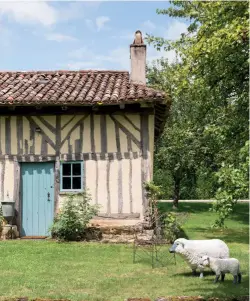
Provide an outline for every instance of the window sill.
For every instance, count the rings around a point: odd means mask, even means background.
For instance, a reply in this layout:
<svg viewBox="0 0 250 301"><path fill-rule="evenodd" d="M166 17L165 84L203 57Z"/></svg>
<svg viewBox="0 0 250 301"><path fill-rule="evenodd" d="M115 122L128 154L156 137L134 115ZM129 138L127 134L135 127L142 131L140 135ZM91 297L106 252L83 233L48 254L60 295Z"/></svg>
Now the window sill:
<svg viewBox="0 0 250 301"><path fill-rule="evenodd" d="M81 194L85 191L83 190L81 191L61 191L60 190L59 195L76 195Z"/></svg>

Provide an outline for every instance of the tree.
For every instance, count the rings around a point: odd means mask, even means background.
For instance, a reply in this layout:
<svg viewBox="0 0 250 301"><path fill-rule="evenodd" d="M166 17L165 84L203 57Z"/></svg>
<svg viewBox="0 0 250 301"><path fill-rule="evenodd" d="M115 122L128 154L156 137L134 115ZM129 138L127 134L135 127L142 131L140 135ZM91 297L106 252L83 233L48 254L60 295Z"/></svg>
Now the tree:
<svg viewBox="0 0 250 301"><path fill-rule="evenodd" d="M197 170L197 159L200 166L204 166L210 169L215 176L222 175L227 165L227 173L232 174L235 170L239 170L243 160L240 151L245 145L248 140L248 129L246 125L248 121L248 84L249 80L248 65L248 42L249 38L248 21L248 2L229 2L215 1L211 2L191 1L171 1L172 6L165 10L157 10L157 13L191 20L186 33L182 34L181 38L175 41L170 41L152 36L147 36L147 41L159 49L163 47L166 51L175 50L179 59L174 69L175 84L171 93L179 104L175 106L180 110L188 112L186 121L178 123L179 128L171 127L171 133L167 133L167 139L168 145L160 146L158 151L159 155L167 147L166 152L172 148L172 154L178 152L182 154L177 137L182 138L187 145L185 155L179 159L185 171L181 168L181 173L191 169ZM232 203L226 201L225 196L219 192L228 188L221 181L217 181L218 188L216 205L222 199L228 204L227 208L232 209ZM242 192L231 197L235 200L246 195L246 189L238 189ZM244 176L239 184L245 186L246 177ZM223 207L214 205L218 210ZM167 130L165 129L163 141L165 138ZM169 166L172 171L174 166ZM173 140L168 139L172 135ZM191 152L190 157L186 153ZM155 80L159 80L159 75ZM223 220L220 225L224 224Z"/></svg>
<svg viewBox="0 0 250 301"><path fill-rule="evenodd" d="M169 94L172 100L172 104L170 117L167 120L163 134L156 148L156 167L161 170L165 169L169 172L172 180L172 189L173 207L177 209L183 182L188 179L192 179L194 182L196 181L195 172L199 164L198 158L201 145L200 140L201 142L198 124L194 118L193 109L190 105L191 103L190 95L184 90L177 94L176 91L183 80L181 71L179 73L179 63L175 63L169 64L167 60L162 59L155 62L154 66L148 66L147 71L148 84L159 89L164 90Z"/></svg>
<svg viewBox="0 0 250 301"><path fill-rule="evenodd" d="M228 217L233 210L235 205L240 197L248 197L248 186L249 164L249 141L247 141L244 147L241 148L240 153L240 161L239 166L235 167L233 164L227 164L223 163L221 169L217 173L218 181L220 186L216 194L216 202L214 202L212 208L209 210L216 212L218 216L213 225L215 227L224 227L226 218Z"/></svg>

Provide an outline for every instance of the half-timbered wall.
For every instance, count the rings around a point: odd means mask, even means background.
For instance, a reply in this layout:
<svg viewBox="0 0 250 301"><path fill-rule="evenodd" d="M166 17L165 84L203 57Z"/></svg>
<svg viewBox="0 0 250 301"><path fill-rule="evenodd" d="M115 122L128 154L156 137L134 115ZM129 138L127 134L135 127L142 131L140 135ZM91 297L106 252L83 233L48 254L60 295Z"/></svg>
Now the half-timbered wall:
<svg viewBox="0 0 250 301"><path fill-rule="evenodd" d="M92 196L92 202L101 205L100 211L102 216L121 215L142 216L143 210L146 200L142 187L142 183L150 179L152 175L152 163L154 143L154 116L149 114L109 114L101 115L87 113L80 115L26 116L0 116L0 196L3 201L8 196L18 200L19 194L20 167L18 162L35 161L55 161L56 181L56 211L65 196L59 193L59 171L60 161L84 160L84 185L89 189Z"/></svg>

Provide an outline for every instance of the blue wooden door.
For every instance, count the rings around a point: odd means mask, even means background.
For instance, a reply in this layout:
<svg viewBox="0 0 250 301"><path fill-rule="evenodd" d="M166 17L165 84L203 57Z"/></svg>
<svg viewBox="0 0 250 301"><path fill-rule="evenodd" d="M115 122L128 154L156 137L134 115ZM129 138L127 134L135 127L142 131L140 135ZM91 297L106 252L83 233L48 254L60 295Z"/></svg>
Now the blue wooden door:
<svg viewBox="0 0 250 301"><path fill-rule="evenodd" d="M21 168L22 172L22 219L21 217L22 223L21 236L47 236L50 234L48 230L51 225L53 221L54 213L54 162L42 162L40 163L23 163Z"/></svg>

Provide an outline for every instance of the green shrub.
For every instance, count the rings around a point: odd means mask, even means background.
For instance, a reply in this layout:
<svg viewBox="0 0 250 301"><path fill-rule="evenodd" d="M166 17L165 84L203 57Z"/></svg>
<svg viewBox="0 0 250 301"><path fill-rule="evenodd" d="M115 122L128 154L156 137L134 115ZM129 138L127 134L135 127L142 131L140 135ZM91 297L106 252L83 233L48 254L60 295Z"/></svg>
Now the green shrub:
<svg viewBox="0 0 250 301"><path fill-rule="evenodd" d="M154 202L158 202L159 198L161 198L162 194L162 187L158 185L154 185L156 184L152 181L149 181L144 183L144 187L146 192L147 198L148 196L149 201Z"/></svg>
<svg viewBox="0 0 250 301"><path fill-rule="evenodd" d="M158 213L158 201L162 194L162 191L161 186L159 186L155 185L153 181L148 181L150 182L146 182L142 185L144 185L145 190L148 201L148 205L146 209L145 216L145 220L151 224L153 226L155 226L155 223L158 219L159 218Z"/></svg>
<svg viewBox="0 0 250 301"><path fill-rule="evenodd" d="M161 236L163 235L164 239L172 243L175 240L180 237L184 237L185 235L184 230L183 232L182 226L188 217L188 213L172 213L174 212L163 213L159 207L159 203L158 201L162 195L162 187L156 184L152 181L148 182L144 182L144 186L149 203L146 211L145 218L146 222L150 222L149 223L153 229L154 227L157 235L159 234L158 231L160 229Z"/></svg>
<svg viewBox="0 0 250 301"><path fill-rule="evenodd" d="M86 229L89 222L98 212L98 205L90 205L91 196L86 190L82 193L74 194L68 194L66 199L60 211L54 220L54 222L50 229L52 237L65 241L78 241L84 239Z"/></svg>
<svg viewBox="0 0 250 301"><path fill-rule="evenodd" d="M178 238L185 236L184 232L182 228L182 227L188 216L187 213L176 213L170 212L163 216L163 223L164 227L163 228L164 238L170 242L172 243Z"/></svg>
<svg viewBox="0 0 250 301"><path fill-rule="evenodd" d="M161 198L166 200L171 199L173 198L174 182L170 172L169 171L165 169L161 169L159 165L159 168L156 161L156 165L154 168L154 176L153 176L155 184L161 187L162 191L162 193ZM156 157L155 160L157 161Z"/></svg>

